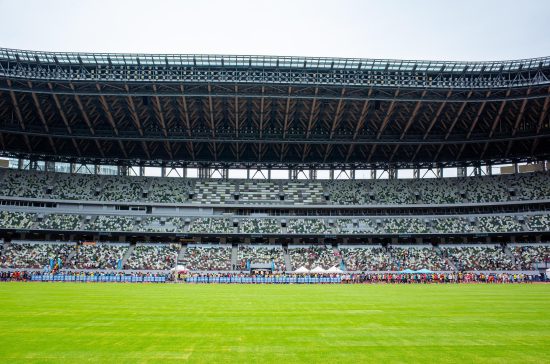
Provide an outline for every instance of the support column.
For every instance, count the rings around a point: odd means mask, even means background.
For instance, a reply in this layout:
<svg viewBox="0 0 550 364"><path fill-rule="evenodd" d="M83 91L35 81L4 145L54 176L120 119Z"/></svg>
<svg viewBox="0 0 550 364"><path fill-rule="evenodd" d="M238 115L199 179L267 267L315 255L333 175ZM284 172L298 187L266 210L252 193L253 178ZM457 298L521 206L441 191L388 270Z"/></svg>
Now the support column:
<svg viewBox="0 0 550 364"><path fill-rule="evenodd" d="M53 161L46 161L45 164L45 168L46 172L55 172L55 162Z"/></svg>
<svg viewBox="0 0 550 364"><path fill-rule="evenodd" d="M375 179L377 178L376 174L377 176L377 171L376 169L372 169L371 172L371 179Z"/></svg>
<svg viewBox="0 0 550 364"><path fill-rule="evenodd" d="M309 179L312 180L316 180L317 178L317 170L314 168L310 168L309 173Z"/></svg>
<svg viewBox="0 0 550 364"><path fill-rule="evenodd" d="M467 177L467 168L465 167L457 167L457 177Z"/></svg>
<svg viewBox="0 0 550 364"><path fill-rule="evenodd" d="M416 179L420 179L420 169L418 168L414 168L413 171L413 178Z"/></svg>
<svg viewBox="0 0 550 364"><path fill-rule="evenodd" d="M474 167L474 176L481 176L482 174L482 170L480 165L478 165Z"/></svg>
<svg viewBox="0 0 550 364"><path fill-rule="evenodd" d="M388 170L388 179L397 179L397 174L398 176L397 169L394 167L389 167Z"/></svg>
<svg viewBox="0 0 550 364"><path fill-rule="evenodd" d="M204 179L210 178L210 169L207 167L199 167L198 170L198 174L199 178Z"/></svg>
<svg viewBox="0 0 550 364"><path fill-rule="evenodd" d="M126 166L119 166L117 167L118 171L118 175L121 176L127 176L128 174L128 167Z"/></svg>

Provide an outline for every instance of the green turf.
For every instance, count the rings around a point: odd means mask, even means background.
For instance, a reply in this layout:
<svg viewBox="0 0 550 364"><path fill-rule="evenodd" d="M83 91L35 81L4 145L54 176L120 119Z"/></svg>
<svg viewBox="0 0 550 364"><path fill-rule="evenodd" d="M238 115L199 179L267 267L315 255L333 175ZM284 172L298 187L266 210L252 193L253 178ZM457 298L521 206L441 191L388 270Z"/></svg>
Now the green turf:
<svg viewBox="0 0 550 364"><path fill-rule="evenodd" d="M550 362L550 285L311 285L192 285L29 283L1 283L0 288L0 363L36 362L115 363L179 362L214 363L242 362L257 363L362 363L366 362L481 363L535 363Z"/></svg>

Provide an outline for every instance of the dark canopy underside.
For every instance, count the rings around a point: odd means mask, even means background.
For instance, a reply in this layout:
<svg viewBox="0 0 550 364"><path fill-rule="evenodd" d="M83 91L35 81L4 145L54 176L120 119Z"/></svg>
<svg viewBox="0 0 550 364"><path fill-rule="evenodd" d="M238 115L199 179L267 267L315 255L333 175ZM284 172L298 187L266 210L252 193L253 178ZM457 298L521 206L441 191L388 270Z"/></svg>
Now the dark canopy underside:
<svg viewBox="0 0 550 364"><path fill-rule="evenodd" d="M171 67L134 65L145 77L138 79L123 75L113 79L89 71L102 69L81 64L80 69L95 77L67 77L72 68L59 63L43 69L36 60L4 60L0 61L0 147L3 155L40 159L115 164L172 164L194 166L222 165L231 166L249 165L280 167L303 166L351 168L388 167L449 166L493 162L542 160L550 158L550 84L547 80L549 65L541 63L536 72L519 73L521 81L504 82L481 72L464 76L425 71L415 76L415 71L406 72L399 79L397 72L386 69L375 71L354 71L355 82L341 77L333 82L309 83L307 76L325 79L330 75L350 76L348 71L304 69L304 79L293 70L281 72L276 80L277 68L269 69L271 76L253 77L259 71L253 67L231 68L231 78L220 78L223 67L205 69L203 77L193 78L184 75L200 73L201 67L185 68L190 73L161 77ZM459 77L467 77L463 87L457 84ZM118 66L111 64L109 70L115 75ZM425 82L413 81L419 77Z"/></svg>

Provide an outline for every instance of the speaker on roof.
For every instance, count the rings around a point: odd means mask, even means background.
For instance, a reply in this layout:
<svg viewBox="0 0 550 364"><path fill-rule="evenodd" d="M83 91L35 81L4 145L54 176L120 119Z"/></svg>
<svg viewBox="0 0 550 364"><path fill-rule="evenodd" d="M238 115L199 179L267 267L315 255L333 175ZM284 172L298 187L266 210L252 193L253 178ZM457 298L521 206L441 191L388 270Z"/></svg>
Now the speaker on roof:
<svg viewBox="0 0 550 364"><path fill-rule="evenodd" d="M149 102L149 97L147 96L143 96L142 99L144 106L148 106Z"/></svg>

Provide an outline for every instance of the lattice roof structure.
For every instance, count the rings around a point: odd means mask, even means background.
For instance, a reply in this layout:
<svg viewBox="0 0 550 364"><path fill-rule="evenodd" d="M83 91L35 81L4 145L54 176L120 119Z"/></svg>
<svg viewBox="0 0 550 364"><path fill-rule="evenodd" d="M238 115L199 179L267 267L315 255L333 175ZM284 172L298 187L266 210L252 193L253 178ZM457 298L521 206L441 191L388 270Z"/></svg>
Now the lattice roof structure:
<svg viewBox="0 0 550 364"><path fill-rule="evenodd" d="M0 155L33 159L126 165L219 166L349 168L460 166L490 163L544 160L550 158L550 58L543 58L496 62L455 62L256 56L56 53L0 49Z"/></svg>

